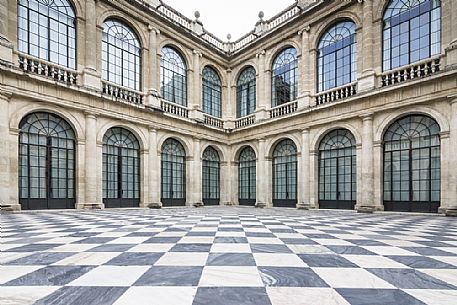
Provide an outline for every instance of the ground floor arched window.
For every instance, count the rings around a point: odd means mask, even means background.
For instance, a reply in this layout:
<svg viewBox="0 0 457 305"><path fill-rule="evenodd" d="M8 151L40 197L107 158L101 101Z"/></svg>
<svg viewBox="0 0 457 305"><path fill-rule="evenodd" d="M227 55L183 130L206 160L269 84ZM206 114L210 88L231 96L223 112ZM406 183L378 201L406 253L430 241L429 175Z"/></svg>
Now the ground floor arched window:
<svg viewBox="0 0 457 305"><path fill-rule="evenodd" d="M29 115L22 119L19 126L20 131L19 136L19 199L22 209L59 209L74 208L76 199L75 188L75 134L71 126L62 118L54 114L43 112L37 112Z"/></svg>
<svg viewBox="0 0 457 305"><path fill-rule="evenodd" d="M423 115L409 115L398 120L391 124L384 135L384 210L395 211L437 212L440 205L440 127L434 119Z"/></svg>
<svg viewBox="0 0 457 305"><path fill-rule="evenodd" d="M139 147L139 143L135 136L128 130L119 127L115 127L108 130L105 134L103 140L103 163L102 167L103 185L103 201L106 208L138 207L140 200L140 170Z"/></svg>
<svg viewBox="0 0 457 305"><path fill-rule="evenodd" d="M349 130L343 129L338 129L330 132L321 140L319 147L319 207L329 209L353 209L356 201L356 142L354 136Z"/></svg>
<svg viewBox="0 0 457 305"><path fill-rule="evenodd" d="M272 170L273 174L273 205L276 206L295 207L297 202L297 148L293 141L287 139L278 143L275 148L273 154L273 166Z"/></svg>
<svg viewBox="0 0 457 305"><path fill-rule="evenodd" d="M161 153L161 201L164 206L184 206L186 201L186 154L184 148L181 143L174 139L171 138L166 140L162 146Z"/></svg>
<svg viewBox="0 0 457 305"><path fill-rule="evenodd" d="M203 153L202 164L202 197L204 205L219 205L220 201L220 160L218 152L212 147L208 147Z"/></svg>
<svg viewBox="0 0 457 305"><path fill-rule="evenodd" d="M254 151L251 147L246 147L240 152L239 161L239 205L247 205L254 206L256 202L256 155Z"/></svg>

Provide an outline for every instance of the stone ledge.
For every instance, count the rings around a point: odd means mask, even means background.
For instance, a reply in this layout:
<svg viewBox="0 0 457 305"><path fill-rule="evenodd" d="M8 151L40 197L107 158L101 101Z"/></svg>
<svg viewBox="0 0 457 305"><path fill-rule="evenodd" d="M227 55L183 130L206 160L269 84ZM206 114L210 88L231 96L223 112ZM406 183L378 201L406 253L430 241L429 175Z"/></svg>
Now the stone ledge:
<svg viewBox="0 0 457 305"><path fill-rule="evenodd" d="M192 206L197 208L205 206L204 205L204 203L202 202L196 202L192 204Z"/></svg>
<svg viewBox="0 0 457 305"><path fill-rule="evenodd" d="M105 205L102 203L77 203L75 206L76 209L93 210L100 210L105 208Z"/></svg>
<svg viewBox="0 0 457 305"><path fill-rule="evenodd" d="M21 211L21 205L19 204L0 204L0 211L3 212L8 212Z"/></svg>
<svg viewBox="0 0 457 305"><path fill-rule="evenodd" d="M256 202L255 207L256 208L266 208L268 206L267 203L260 202Z"/></svg>

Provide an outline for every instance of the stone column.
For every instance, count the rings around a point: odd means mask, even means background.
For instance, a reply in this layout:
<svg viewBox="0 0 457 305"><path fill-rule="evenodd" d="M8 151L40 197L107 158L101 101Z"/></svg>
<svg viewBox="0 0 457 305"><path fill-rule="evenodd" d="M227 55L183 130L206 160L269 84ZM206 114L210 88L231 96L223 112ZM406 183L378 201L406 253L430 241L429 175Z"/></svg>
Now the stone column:
<svg viewBox="0 0 457 305"><path fill-rule="evenodd" d="M384 209L383 202L383 162L383 145L382 141L376 141L373 145L373 161L374 159L373 166L374 180L373 189L374 187L373 196L373 205L377 207L377 209L382 210Z"/></svg>
<svg viewBox="0 0 457 305"><path fill-rule="evenodd" d="M202 175L201 152L201 142L199 138L194 138L193 145L193 158L190 165L190 171L187 175L188 179L190 188L188 188L190 197L190 204L196 207L203 206L202 195Z"/></svg>
<svg viewBox="0 0 457 305"><path fill-rule="evenodd" d="M8 149L10 145L9 141L10 137L9 126L9 102L11 98L11 94L6 92L0 91L0 147L3 148L3 153L0 154L0 205L2 209L13 210L20 210L20 205L16 202L12 202L10 196L11 190L13 189L13 185L10 181L11 170L10 165L11 161L10 156L13 152ZM15 189L15 190L17 194L18 189Z"/></svg>
<svg viewBox="0 0 457 305"><path fill-rule="evenodd" d="M0 3L0 60L8 62L13 62L13 45L9 36L9 9L7 0L2 0Z"/></svg>
<svg viewBox="0 0 457 305"><path fill-rule="evenodd" d="M310 28L311 27L307 26L302 30L297 33L301 36L301 50L298 50L299 55L298 60L298 66L300 67L298 70L298 84L297 93L298 105L299 109L306 108L310 106L310 86L309 79L311 70L314 66L310 62L310 58L309 54L310 50L309 41L309 34Z"/></svg>
<svg viewBox="0 0 457 305"><path fill-rule="evenodd" d="M203 109L202 105L201 96L202 86L200 69L200 65L202 53L196 50L193 50L193 72L191 76L192 78L192 83L190 92L189 97L190 106L191 110L190 116L195 120L200 122L204 122L204 119L202 109Z"/></svg>
<svg viewBox="0 0 457 305"><path fill-rule="evenodd" d="M159 150L157 136L157 129L151 126L149 129L149 191L148 189L149 195L148 203L150 208L161 208L162 204L160 198L160 192L161 182L160 171L161 163L160 165Z"/></svg>
<svg viewBox="0 0 457 305"><path fill-rule="evenodd" d="M449 44L446 48L446 66L451 67L457 65L457 2L453 0L443 1L442 2L443 17L448 16L442 22L442 30L443 42L446 46L448 40ZM449 36L447 37L446 32Z"/></svg>
<svg viewBox="0 0 457 305"><path fill-rule="evenodd" d="M97 60L101 59L98 55L98 48L99 44L97 38L96 11L95 0L86 0L86 4L85 17L86 17L85 24L85 67L83 73L83 80L84 86L99 90L101 89L101 77L99 71L97 71Z"/></svg>
<svg viewBox="0 0 457 305"><path fill-rule="evenodd" d="M309 155L310 155L309 132L310 132L308 127L302 131L302 137L301 156L299 160L298 169L299 176L298 177L298 198L297 209L307 209L311 208L310 201L310 190L309 177L310 171L309 166L310 160Z"/></svg>
<svg viewBox="0 0 457 305"><path fill-rule="evenodd" d="M222 115L224 120L224 129L234 130L235 126L236 110L237 109L235 87L233 86L232 73L232 69L226 69L227 84L226 93L222 98L223 104L223 111Z"/></svg>
<svg viewBox="0 0 457 305"><path fill-rule="evenodd" d="M266 77L271 73L266 73L265 68L265 50L262 50L260 53L256 54L257 63L258 69L257 68L256 83L256 122L264 120L268 118L268 113L267 109L269 109L271 104L269 105L266 99Z"/></svg>
<svg viewBox="0 0 457 305"><path fill-rule="evenodd" d="M221 163L220 161L220 204L223 205L232 205L232 197L231 199L232 191L232 184L231 177L232 167L231 163L226 161L222 161Z"/></svg>
<svg viewBox="0 0 457 305"><path fill-rule="evenodd" d="M374 173L373 168L374 164L373 153L373 116L372 113L361 116L363 126L362 127L362 141L360 167L361 165L361 185L357 187L361 194L362 202L358 203L357 204L358 211L363 212L365 211L370 212L377 209L378 211L380 207L376 207L374 203Z"/></svg>
<svg viewBox="0 0 457 305"><path fill-rule="evenodd" d="M361 63L358 66L362 68L361 74L358 70L358 91L367 91L375 88L375 82L376 80L374 66L374 47L373 43L374 37L373 10L373 1L363 1L363 21L362 30L357 33L358 37L362 33L362 44L358 46L359 50L357 50L357 61ZM382 39L382 36L377 38Z"/></svg>
<svg viewBox="0 0 457 305"><path fill-rule="evenodd" d="M442 196L442 205L440 208L440 212L445 212L449 216L457 216L457 155L453 151L457 146L457 95L455 95L448 98L451 105L451 109L450 132L448 140L448 149L446 149L445 144L442 139L442 145L441 162L443 171L441 177L442 180L441 185L445 184L446 175L443 175L448 171L447 180L448 178L447 195ZM445 161L443 161L447 159L447 165Z"/></svg>
<svg viewBox="0 0 457 305"><path fill-rule="evenodd" d="M156 72L160 69L160 65L157 59L158 50L157 37L159 31L150 26L148 27L149 35L149 58L148 56L149 66L148 79L149 81L147 85L148 101L148 106L157 109L161 107L160 102L160 97L159 93L160 87L160 81L159 83L160 74Z"/></svg>
<svg viewBox="0 0 457 305"><path fill-rule="evenodd" d="M265 152L266 147L266 143L265 139L259 139L259 152L257 158L257 163L256 170L257 168L256 179L256 207L263 208L268 206L268 178L269 180L268 171L268 163L265 157L266 151Z"/></svg>
<svg viewBox="0 0 457 305"><path fill-rule="evenodd" d="M85 161L84 165L85 171L85 202L81 204L77 204L77 208L84 208L89 207L102 208L104 207L103 203L97 201L97 171L93 170L97 168L97 141L96 137L97 131L97 119L95 114L89 112L85 114Z"/></svg>

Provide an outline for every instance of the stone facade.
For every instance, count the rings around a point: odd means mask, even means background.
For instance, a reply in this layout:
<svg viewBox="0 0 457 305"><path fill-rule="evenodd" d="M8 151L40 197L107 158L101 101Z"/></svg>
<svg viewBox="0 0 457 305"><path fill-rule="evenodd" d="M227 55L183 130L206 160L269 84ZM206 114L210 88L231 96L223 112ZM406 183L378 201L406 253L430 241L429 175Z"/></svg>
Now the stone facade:
<svg viewBox="0 0 457 305"><path fill-rule="evenodd" d="M102 179L102 148L104 133L113 126L123 127L135 134L140 146L140 207L161 207L160 181L161 147L165 140L171 137L179 141L186 151L186 206L202 205L202 153L210 144L220 154L220 205L238 205L238 158L241 148L251 146L257 155L256 201L258 206L272 207L272 153L276 144L283 139L291 139L298 149L297 206L301 208L319 208L318 181L319 141L331 130L342 128L350 130L356 140L357 178L357 193L356 208L383 210L383 135L388 126L397 119L408 114L424 114L436 120L440 126L441 154L441 187L440 212L455 209L457 204L457 85L457 1L442 0L440 68L423 77L389 84L382 83L391 72L382 70L382 16L388 0L344 1L301 1L290 9L294 14L277 22L260 20L256 28L257 36L250 41L222 42L211 38L198 21L189 21L188 28L181 22L160 12L167 8L155 1L72 0L76 15L77 45L77 68L69 74L75 76L75 82L60 82L20 68L19 61L26 55L19 52L17 45L17 1L5 0L0 5L0 204L19 210L18 154L19 122L28 114L39 111L54 113L65 119L74 129L76 140L76 208L103 206ZM134 30L140 40L142 62L140 102L136 103L114 96L103 90L101 75L101 42L103 21L112 17L123 20ZM323 95L337 97L339 88L325 92L316 92L316 67L318 39L334 21L350 18L357 26L357 70L356 93L326 102L319 102ZM160 57L162 47L169 45L181 52L187 64L187 109L178 109L160 98ZM271 68L275 55L287 46L293 46L298 52L298 95L296 101L271 108ZM214 118L203 113L201 104L202 69L209 64L222 76L222 118ZM236 83L240 71L249 64L257 70L256 111L252 117L237 118ZM37 60L44 67L53 64Z"/></svg>

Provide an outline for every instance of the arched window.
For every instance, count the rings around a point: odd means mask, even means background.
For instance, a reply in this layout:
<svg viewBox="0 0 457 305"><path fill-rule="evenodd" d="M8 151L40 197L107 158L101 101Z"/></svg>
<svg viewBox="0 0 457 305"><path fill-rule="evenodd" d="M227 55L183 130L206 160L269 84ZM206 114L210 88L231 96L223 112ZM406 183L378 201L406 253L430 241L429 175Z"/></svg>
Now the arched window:
<svg viewBox="0 0 457 305"><path fill-rule="evenodd" d="M254 151L251 147L245 147L241 152L239 158L239 205L247 205L254 206L256 202L256 155Z"/></svg>
<svg viewBox="0 0 457 305"><path fill-rule="evenodd" d="M183 106L187 106L187 68L183 57L174 49L170 47L164 47L161 51L161 95L166 100Z"/></svg>
<svg viewBox="0 0 457 305"><path fill-rule="evenodd" d="M384 13L383 52L383 70L386 71L422 60L441 53L441 6L439 0L391 0Z"/></svg>
<svg viewBox="0 0 457 305"><path fill-rule="evenodd" d="M440 128L436 121L426 115L409 115L398 120L389 127L384 136L384 210L426 212L437 212L440 202Z"/></svg>
<svg viewBox="0 0 457 305"><path fill-rule="evenodd" d="M103 23L102 44L102 79L136 90L140 90L141 70L141 47L138 39L132 29L122 22L117 20L108 20Z"/></svg>
<svg viewBox="0 0 457 305"><path fill-rule="evenodd" d="M248 67L243 70L240 75L237 82L237 117L241 117L246 116L254 112L256 107L256 73L253 67Z"/></svg>
<svg viewBox="0 0 457 305"><path fill-rule="evenodd" d="M206 66L203 70L202 92L203 106L203 111L208 114L217 117L221 118L221 102L222 98L221 81L218 74L212 67Z"/></svg>
<svg viewBox="0 0 457 305"><path fill-rule="evenodd" d="M106 208L137 207L139 206L140 176L139 143L135 136L128 130L119 127L115 127L108 130L103 137L103 167L102 171L103 181L103 201Z"/></svg>
<svg viewBox="0 0 457 305"><path fill-rule="evenodd" d="M354 136L349 130L343 129L330 131L322 140L319 147L319 204L320 208L353 209L356 201L356 142Z"/></svg>
<svg viewBox="0 0 457 305"><path fill-rule="evenodd" d="M219 205L220 199L220 160L218 152L212 147L208 147L203 153L202 170L202 175L203 203L206 205Z"/></svg>
<svg viewBox="0 0 457 305"><path fill-rule="evenodd" d="M20 130L19 139L19 200L23 209L66 209L75 207L75 135L73 129L64 119L56 115L38 111L23 118L19 126Z"/></svg>
<svg viewBox="0 0 457 305"><path fill-rule="evenodd" d="M185 205L186 199L186 155L183 145L176 140L171 138L166 140L162 146L161 159L161 200L164 206L181 206Z"/></svg>
<svg viewBox="0 0 457 305"><path fill-rule="evenodd" d="M352 21L343 21L335 24L326 31L319 41L318 52L318 91L324 91L350 83L356 80L356 34L355 30L356 26Z"/></svg>
<svg viewBox="0 0 457 305"><path fill-rule="evenodd" d="M297 61L297 53L296 49L291 47L283 50L276 57L272 66L272 107L274 107L295 100L297 95L298 70Z"/></svg>
<svg viewBox="0 0 457 305"><path fill-rule="evenodd" d="M56 0L52 1L42 0L18 0L18 47L19 51L72 69L76 69L76 38L75 15L74 9L67 0Z"/></svg>
<svg viewBox="0 0 457 305"><path fill-rule="evenodd" d="M297 148L293 141L287 139L278 143L273 152L273 202L274 206L278 206L295 207L297 200Z"/></svg>

